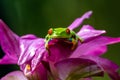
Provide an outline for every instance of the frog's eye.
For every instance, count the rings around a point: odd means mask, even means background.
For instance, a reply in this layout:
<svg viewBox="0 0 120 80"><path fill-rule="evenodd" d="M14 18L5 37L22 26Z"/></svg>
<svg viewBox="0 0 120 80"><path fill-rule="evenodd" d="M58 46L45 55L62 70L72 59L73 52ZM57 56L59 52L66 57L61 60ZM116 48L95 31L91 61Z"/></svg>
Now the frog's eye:
<svg viewBox="0 0 120 80"><path fill-rule="evenodd" d="M67 27L66 32L68 34L70 34L70 31Z"/></svg>
<svg viewBox="0 0 120 80"><path fill-rule="evenodd" d="M48 33L50 36L53 32L53 29L51 27L48 31Z"/></svg>

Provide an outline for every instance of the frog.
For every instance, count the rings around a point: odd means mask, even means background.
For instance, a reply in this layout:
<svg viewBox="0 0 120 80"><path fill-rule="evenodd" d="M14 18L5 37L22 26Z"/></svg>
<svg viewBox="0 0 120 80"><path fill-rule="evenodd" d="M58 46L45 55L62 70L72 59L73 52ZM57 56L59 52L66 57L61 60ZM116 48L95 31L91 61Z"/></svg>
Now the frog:
<svg viewBox="0 0 120 80"><path fill-rule="evenodd" d="M50 46L48 45L51 40L56 39L60 40L63 39L64 41L65 42L69 44L69 43L73 43L72 44L71 50L75 50L77 46L79 41L82 43L83 42L82 38L79 37L74 31L69 29L70 28L63 28L59 27L61 28L50 28L48 31L48 33L45 37L45 47L48 51Z"/></svg>

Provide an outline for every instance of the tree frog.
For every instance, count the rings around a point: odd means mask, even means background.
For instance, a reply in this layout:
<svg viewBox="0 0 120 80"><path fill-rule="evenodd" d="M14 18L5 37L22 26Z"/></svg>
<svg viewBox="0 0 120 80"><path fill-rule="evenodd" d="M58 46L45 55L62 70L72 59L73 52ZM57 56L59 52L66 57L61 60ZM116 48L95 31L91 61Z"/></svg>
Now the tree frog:
<svg viewBox="0 0 120 80"><path fill-rule="evenodd" d="M71 51L72 49L73 51L76 47L78 43L78 41L82 42L82 39L78 36L77 36L75 32L67 28L50 28L48 31L48 33L45 38L45 46L48 51L49 47L49 44L48 46L50 40L51 41L53 39L59 39L57 40L61 39L66 40L63 42L72 43Z"/></svg>

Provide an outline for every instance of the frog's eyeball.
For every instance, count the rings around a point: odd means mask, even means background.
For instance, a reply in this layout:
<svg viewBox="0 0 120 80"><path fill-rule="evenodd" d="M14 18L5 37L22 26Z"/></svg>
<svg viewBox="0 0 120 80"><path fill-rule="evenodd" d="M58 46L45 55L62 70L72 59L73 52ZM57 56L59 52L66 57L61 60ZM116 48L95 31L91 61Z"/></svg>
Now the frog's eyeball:
<svg viewBox="0 0 120 80"><path fill-rule="evenodd" d="M53 29L51 27L48 31L48 33L50 36L53 32Z"/></svg>
<svg viewBox="0 0 120 80"><path fill-rule="evenodd" d="M70 34L70 29L67 28L66 31L67 34Z"/></svg>

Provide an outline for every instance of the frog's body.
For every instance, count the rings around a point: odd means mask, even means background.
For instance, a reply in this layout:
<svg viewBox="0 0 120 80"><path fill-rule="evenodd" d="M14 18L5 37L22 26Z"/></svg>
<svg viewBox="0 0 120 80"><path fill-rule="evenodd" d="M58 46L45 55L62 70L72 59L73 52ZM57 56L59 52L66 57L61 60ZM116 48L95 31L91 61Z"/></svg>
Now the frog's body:
<svg viewBox="0 0 120 80"><path fill-rule="evenodd" d="M76 47L78 43L78 41L82 42L82 40L78 37L80 36L77 36L75 32L71 30L70 30L67 28L50 28L48 31L48 33L45 38L45 45L46 49L49 49L49 44L48 46L50 40L51 41L53 39L59 39L57 40L62 39L66 41L64 42L70 43L74 44L73 45L71 49L74 50Z"/></svg>

